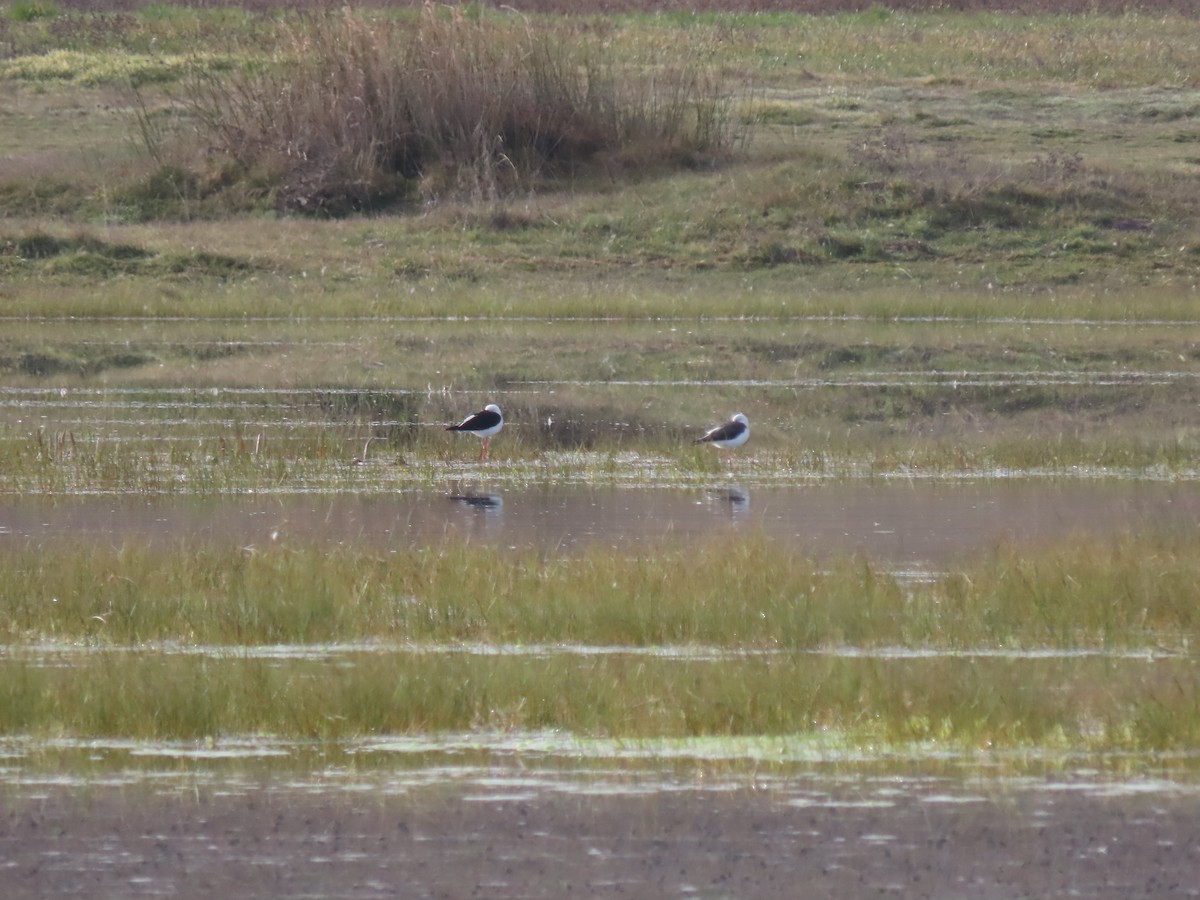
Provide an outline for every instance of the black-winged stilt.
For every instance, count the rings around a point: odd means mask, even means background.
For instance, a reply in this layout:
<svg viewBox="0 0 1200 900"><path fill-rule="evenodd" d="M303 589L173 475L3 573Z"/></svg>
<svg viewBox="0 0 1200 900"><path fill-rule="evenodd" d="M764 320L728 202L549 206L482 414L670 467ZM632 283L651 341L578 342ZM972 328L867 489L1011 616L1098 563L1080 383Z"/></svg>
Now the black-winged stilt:
<svg viewBox="0 0 1200 900"><path fill-rule="evenodd" d="M701 437L695 440L694 443L709 443L725 452L726 459L730 457L729 450L742 446L748 439L750 431L748 418L740 412L734 414L728 422L711 429Z"/></svg>
<svg viewBox="0 0 1200 900"><path fill-rule="evenodd" d="M459 424L446 426L446 430L473 434L483 439L480 461L487 460L488 444L490 438L501 430L504 424L503 416L498 405L489 403L484 409L468 416Z"/></svg>

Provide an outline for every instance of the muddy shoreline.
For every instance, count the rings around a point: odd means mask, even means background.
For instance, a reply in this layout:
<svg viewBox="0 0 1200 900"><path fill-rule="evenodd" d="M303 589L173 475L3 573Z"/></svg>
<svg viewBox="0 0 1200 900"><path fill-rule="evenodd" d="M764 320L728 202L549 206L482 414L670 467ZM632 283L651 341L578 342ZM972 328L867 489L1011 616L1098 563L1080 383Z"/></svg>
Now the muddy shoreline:
<svg viewBox="0 0 1200 900"><path fill-rule="evenodd" d="M540 790L528 794L500 786L437 785L399 795L297 788L282 782L228 792L213 786L161 795L145 787L73 788L54 786L10 790L0 801L0 861L6 898L84 897L448 897L531 898L651 896L837 898L898 895L927 898L1200 897L1200 794L1192 786L1144 788L1070 782L1005 784L928 783L893 787L887 778L829 784L799 780L765 789L704 786L612 794Z"/></svg>

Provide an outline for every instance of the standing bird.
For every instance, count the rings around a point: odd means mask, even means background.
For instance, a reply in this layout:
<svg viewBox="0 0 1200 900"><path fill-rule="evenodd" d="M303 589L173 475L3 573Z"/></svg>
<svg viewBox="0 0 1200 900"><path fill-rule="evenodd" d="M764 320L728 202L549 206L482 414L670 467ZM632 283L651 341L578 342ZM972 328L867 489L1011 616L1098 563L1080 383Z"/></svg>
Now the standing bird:
<svg viewBox="0 0 1200 900"><path fill-rule="evenodd" d="M468 416L459 424L446 426L447 431L461 432L474 434L483 440L480 460L484 462L487 458L489 438L500 431L505 423L499 406L495 404L488 404L484 409Z"/></svg>
<svg viewBox="0 0 1200 900"><path fill-rule="evenodd" d="M729 450L745 444L748 439L750 431L748 418L743 413L735 413L729 421L708 431L705 435L695 440L694 443L709 443L723 450L727 460L731 458Z"/></svg>

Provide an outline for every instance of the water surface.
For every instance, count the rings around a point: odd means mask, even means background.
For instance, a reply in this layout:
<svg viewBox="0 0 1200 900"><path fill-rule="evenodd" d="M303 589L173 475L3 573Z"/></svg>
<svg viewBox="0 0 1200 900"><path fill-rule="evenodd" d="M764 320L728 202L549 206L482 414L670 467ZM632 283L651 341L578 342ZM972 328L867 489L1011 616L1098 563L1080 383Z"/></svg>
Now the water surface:
<svg viewBox="0 0 1200 900"><path fill-rule="evenodd" d="M427 490L382 494L185 497L108 496L7 498L0 506L0 548L28 543L50 546L59 541L93 541L119 546L125 542L230 542L251 547L280 542L360 546L381 549L436 543L450 537L497 546L568 552L597 544L626 549L660 541L690 542L726 534L765 534L817 557L858 553L899 570L939 568L1009 541L1032 546L1078 534L1101 536L1147 528L1194 528L1200 521L1200 483L1113 482L986 481L973 482L891 481L745 487L732 483L712 489L550 487L494 488L482 482L445 492Z"/></svg>

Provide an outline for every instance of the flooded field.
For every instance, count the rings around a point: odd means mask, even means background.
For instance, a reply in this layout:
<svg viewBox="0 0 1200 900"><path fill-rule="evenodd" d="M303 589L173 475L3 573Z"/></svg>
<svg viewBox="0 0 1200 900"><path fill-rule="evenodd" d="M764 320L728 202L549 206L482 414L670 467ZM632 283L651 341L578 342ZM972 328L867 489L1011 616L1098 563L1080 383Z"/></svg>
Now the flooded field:
<svg viewBox="0 0 1200 900"><path fill-rule="evenodd" d="M574 119L551 164L528 170L507 125L471 167L457 150L429 159L348 149L368 93L351 87L341 116L336 84L416 84L362 68L389 17L330 10L312 39L293 11L12 8L0 28L0 640L0 895L4 897L646 897L983 900L1200 897L1200 555L1200 318L1197 301L1196 25L1156 0L1157 14L979 15L883 8L826 16L727 13L538 19L479 4L419 20L494 48L544 32L556 52L584 39L591 84L639 140L603 143L592 169L591 113ZM334 48L314 107L314 123L255 163L267 115L294 55L318 62ZM716 153L650 134L661 111L705 118L708 101L678 103L687 84L717 89ZM485 447L444 427L493 402L506 423ZM751 436L729 459L694 440L740 411ZM473 44L447 44L442 62L483 61ZM237 113L237 127L220 127L225 87ZM540 87L581 67L547 65Z"/></svg>
<svg viewBox="0 0 1200 900"><path fill-rule="evenodd" d="M1197 676L1186 603L1112 591L1102 603L1142 606L1128 616L1075 621L1037 581L1027 611L1005 612L989 594L958 623L997 619L996 631L949 631L960 593L921 600L920 590L1003 548L1016 580L1040 577L1021 558L1075 539L1103 542L1154 531L1184 544L1200 525L1194 414L1200 379L1193 329L1170 321L928 318L888 321L819 317L773 321L309 320L10 321L0 347L9 375L0 387L0 552L81 566L61 618L20 597L21 613L39 624L0 649L0 705L10 726L0 741L0 866L12 897L85 896L619 896L780 897L803 882L807 898L902 894L944 898L1195 896L1199 760L1181 735ZM820 567L858 557L824 620L775 596L771 615L819 621L806 643L738 639L738 614L715 637L591 640L530 637L539 612L479 639L470 628L501 619L492 583L471 580L437 607L421 583L379 600L387 627L309 640L310 625L385 576L356 571L331 606L297 597L323 576L322 550L373 554L382 568L411 548L482 547L503 560L633 559L757 541L782 546ZM201 547L306 564L269 614L253 590L276 584L269 560L246 591L255 636L198 639L199 612L234 608L234 581L175 562ZM749 414L754 437L730 463L691 447L692 438L736 409ZM482 465L476 442L441 429L487 399L503 404L508 422ZM122 638L148 627L149 608L176 592L195 605L159 622L162 637ZM400 616L445 617L446 630L427 640L407 638ZM867 582L890 580L871 611L840 618L837 605L867 604ZM1169 542L1154 577L1188 590ZM479 329L505 346L503 367L479 358ZM126 557L162 575L141 594ZM678 578L678 570L622 575L635 585ZM1068 572L1051 587L1087 608ZM87 547L112 574L89 582ZM569 577L546 598L565 607ZM568 625L595 612L586 595ZM291 621L299 637L269 637Z"/></svg>

